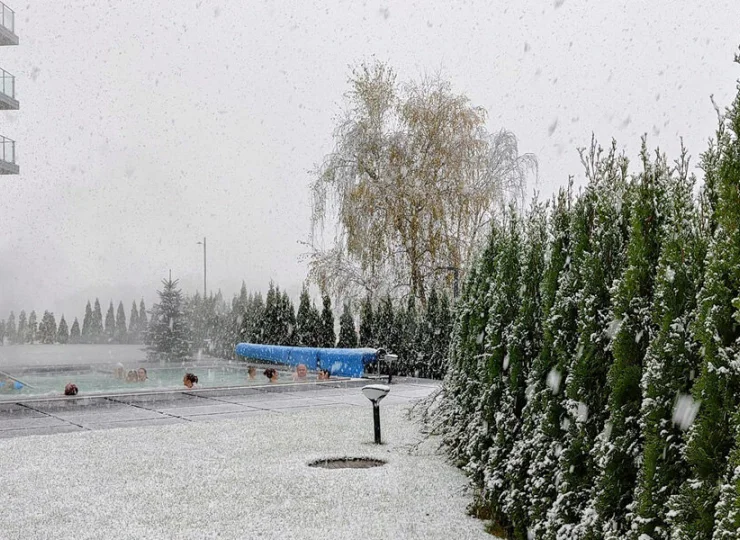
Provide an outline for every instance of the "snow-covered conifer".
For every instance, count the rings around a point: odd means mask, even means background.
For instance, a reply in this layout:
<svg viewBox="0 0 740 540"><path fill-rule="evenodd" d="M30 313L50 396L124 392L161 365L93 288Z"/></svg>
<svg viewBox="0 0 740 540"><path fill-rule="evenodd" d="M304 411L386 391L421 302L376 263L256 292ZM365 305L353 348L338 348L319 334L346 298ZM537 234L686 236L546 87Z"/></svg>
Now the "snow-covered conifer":
<svg viewBox="0 0 740 540"><path fill-rule="evenodd" d="M645 138L643 137L641 155L643 170L634 180L629 236L625 266L612 299L611 319L618 328L611 341L613 361L607 375L607 420L592 452L598 471L590 506L594 508L603 530L603 538L616 540L625 536L630 527L627 517L627 509L632 500L641 450L641 435L639 423L641 403L640 383L644 358L654 331L650 310L653 300L655 276L660 250L662 227L665 214L664 207L665 191L669 181L670 171L664 155L658 154L654 162L650 161Z"/></svg>
<svg viewBox="0 0 740 540"><path fill-rule="evenodd" d="M58 329L56 339L60 344L64 344L68 343L69 339L69 330L64 316L63 314L59 322Z"/></svg>
<svg viewBox="0 0 740 540"><path fill-rule="evenodd" d="M634 496L630 537L636 538L644 534L656 540L670 540L670 530L667 524L667 502L675 494L688 473L682 454L684 446L683 426L673 418L678 399L689 399L692 384L699 367L699 348L691 332L695 320L696 298L703 276L703 265L706 252L706 237L701 229L692 193L694 184L688 173L688 162L684 153L678 162L677 171L667 190L666 215L663 226L661 252L657 267L654 298L651 311L652 323L656 330L645 355L641 384L642 398L640 426L644 446Z"/></svg>
<svg viewBox="0 0 740 540"><path fill-rule="evenodd" d="M340 319L340 328L339 337L337 345L338 348L356 348L358 345L358 339L353 317L349 303L345 302L343 306L343 310Z"/></svg>
<svg viewBox="0 0 740 540"><path fill-rule="evenodd" d="M148 332L147 340L149 344L147 348L147 354L150 359L170 361L182 361L190 356L190 331L184 311L182 292L177 288L178 280L167 279L162 281L163 289L158 291L159 303L154 306Z"/></svg>
<svg viewBox="0 0 740 540"><path fill-rule="evenodd" d="M732 482L733 470L728 476L727 465L728 456L735 442L735 434L732 421L740 403L740 372L737 365L740 352L740 83L738 93L732 105L721 118L716 138L702 158L703 165L712 181L712 188L717 196L712 208L712 225L715 229L709 247L703 284L698 300L698 317L694 332L701 345L702 359L701 373L693 389L693 399L701 405L698 414L690 429L685 454L690 470L689 476L678 494L672 499L670 519L673 526L672 537L677 540L707 540L712 537L715 519L715 507L719 499L722 480ZM723 490L724 501L728 497Z"/></svg>

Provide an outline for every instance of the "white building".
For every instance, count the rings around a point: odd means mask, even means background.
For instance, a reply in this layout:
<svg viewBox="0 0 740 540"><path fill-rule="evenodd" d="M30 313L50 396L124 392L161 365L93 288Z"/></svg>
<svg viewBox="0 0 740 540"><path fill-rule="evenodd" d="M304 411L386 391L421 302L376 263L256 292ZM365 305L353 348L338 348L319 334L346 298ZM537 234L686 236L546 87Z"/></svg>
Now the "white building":
<svg viewBox="0 0 740 540"><path fill-rule="evenodd" d="M0 46L18 45L19 41L18 37L15 33L15 13L2 2L0 2ZM19 104L15 95L15 77L0 67L0 110L19 110ZM0 134L0 174L19 174L19 167L16 162L16 156L15 141Z"/></svg>

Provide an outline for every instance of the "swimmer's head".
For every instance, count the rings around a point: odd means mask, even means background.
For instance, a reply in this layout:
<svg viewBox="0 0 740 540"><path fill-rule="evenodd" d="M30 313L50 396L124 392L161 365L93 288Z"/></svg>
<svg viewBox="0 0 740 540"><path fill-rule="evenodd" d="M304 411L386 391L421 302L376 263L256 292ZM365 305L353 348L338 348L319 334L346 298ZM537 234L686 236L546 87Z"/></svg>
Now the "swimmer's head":
<svg viewBox="0 0 740 540"><path fill-rule="evenodd" d="M198 377L195 375L191 373L186 373L183 379L183 384L188 388L192 388L194 384L198 384Z"/></svg>
<svg viewBox="0 0 740 540"><path fill-rule="evenodd" d="M305 364L298 364L296 368L296 374L299 379L305 379L307 375L307 368Z"/></svg>
<svg viewBox="0 0 740 540"><path fill-rule="evenodd" d="M75 384L71 383L69 383L65 386L64 393L67 396L74 396L78 394L78 388Z"/></svg>

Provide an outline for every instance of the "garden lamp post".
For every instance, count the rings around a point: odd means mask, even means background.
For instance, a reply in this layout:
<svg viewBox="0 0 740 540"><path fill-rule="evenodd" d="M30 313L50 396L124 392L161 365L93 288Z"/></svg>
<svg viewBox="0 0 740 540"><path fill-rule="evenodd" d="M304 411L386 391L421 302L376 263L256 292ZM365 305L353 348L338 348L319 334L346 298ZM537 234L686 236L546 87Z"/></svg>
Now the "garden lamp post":
<svg viewBox="0 0 740 540"><path fill-rule="evenodd" d="M373 403L374 427L374 440L375 444L381 444L380 414L379 411L379 403L390 391L390 387L386 385L372 384L374 385L367 385L362 388L363 394Z"/></svg>

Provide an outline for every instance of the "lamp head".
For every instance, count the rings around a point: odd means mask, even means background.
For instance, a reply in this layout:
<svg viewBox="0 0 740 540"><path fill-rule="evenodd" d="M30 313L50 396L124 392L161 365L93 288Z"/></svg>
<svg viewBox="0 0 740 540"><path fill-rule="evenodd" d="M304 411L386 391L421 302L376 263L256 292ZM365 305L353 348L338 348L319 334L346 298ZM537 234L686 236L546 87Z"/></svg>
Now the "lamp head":
<svg viewBox="0 0 740 540"><path fill-rule="evenodd" d="M362 391L365 396L374 403L376 403L383 399L390 391L390 387L386 385L373 384L371 385L367 385L362 388Z"/></svg>

